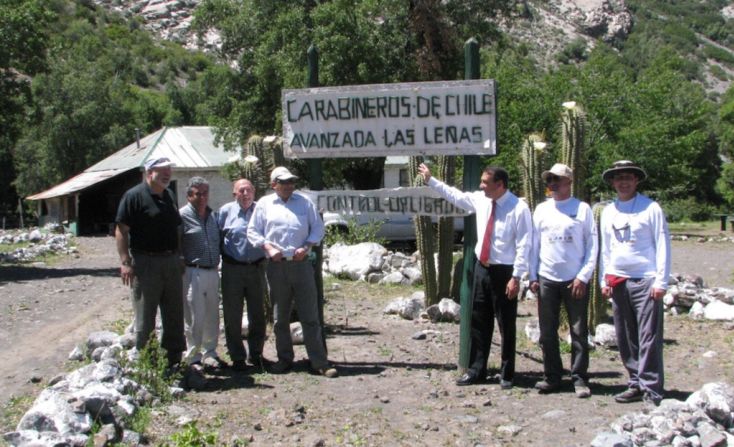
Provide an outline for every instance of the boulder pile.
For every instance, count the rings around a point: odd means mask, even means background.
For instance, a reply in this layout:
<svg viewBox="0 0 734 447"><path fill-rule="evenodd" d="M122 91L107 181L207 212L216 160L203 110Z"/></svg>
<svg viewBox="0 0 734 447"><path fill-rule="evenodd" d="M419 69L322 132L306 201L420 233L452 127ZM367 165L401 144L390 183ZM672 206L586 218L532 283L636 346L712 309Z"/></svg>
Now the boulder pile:
<svg viewBox="0 0 734 447"><path fill-rule="evenodd" d="M31 445L68 445L72 446L99 445L108 445L112 443L121 443L132 445L139 445L142 437L127 426L127 422L138 410L140 406L151 402L154 396L143 386L128 378L129 372L118 360L124 349L132 347L134 341L130 333L122 336L106 331L90 333L83 349L79 346L69 355L70 359L83 359L86 353L93 362L67 374L58 376L50 380L48 387L42 391L20 421L15 431L4 434L3 439L12 446ZM95 434L91 434L94 424L100 424Z"/></svg>
<svg viewBox="0 0 734 447"><path fill-rule="evenodd" d="M429 320L434 323L441 322L449 322L458 323L460 320L460 305L448 297L441 299L439 303L426 307L425 302L425 294L421 291L413 293L409 298L398 298L390 302L383 310L384 314L393 314L409 320Z"/></svg>
<svg viewBox="0 0 734 447"><path fill-rule="evenodd" d="M70 254L78 254L77 248L73 245L73 236L63 233L63 227L51 224L41 228L36 228L29 230L0 230L0 263L17 263L32 262L37 258L49 253ZM13 248L15 249L3 248L4 246L27 243L28 247Z"/></svg>
<svg viewBox="0 0 734 447"><path fill-rule="evenodd" d="M408 285L421 284L423 279L419 263L420 259L417 252L410 255L389 251L379 243L365 242L354 245L346 245L338 243L324 250L324 258L323 271L336 277L382 284L401 284Z"/></svg>
<svg viewBox="0 0 734 447"><path fill-rule="evenodd" d="M720 287L707 288L701 276L687 276L675 274L670 277L668 290L663 300L666 311L674 315L687 314L694 318L701 319L734 321L734 290Z"/></svg>
<svg viewBox="0 0 734 447"><path fill-rule="evenodd" d="M664 399L659 406L642 412L623 415L610 425L611 430L600 432L590 444L594 447L609 447L666 445L675 446L704 446L708 447L734 445L734 389L728 383L719 382L705 384L701 389L693 393L684 401L672 399Z"/></svg>

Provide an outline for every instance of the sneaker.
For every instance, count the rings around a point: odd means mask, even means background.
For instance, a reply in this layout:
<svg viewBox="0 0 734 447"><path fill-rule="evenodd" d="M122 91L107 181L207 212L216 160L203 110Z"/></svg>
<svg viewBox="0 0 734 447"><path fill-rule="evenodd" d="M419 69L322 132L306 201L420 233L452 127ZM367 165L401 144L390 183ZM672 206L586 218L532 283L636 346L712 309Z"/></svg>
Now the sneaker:
<svg viewBox="0 0 734 447"><path fill-rule="evenodd" d="M644 394L639 388L631 387L624 391L614 396L615 401L618 403L629 403L641 401L643 398Z"/></svg>
<svg viewBox="0 0 734 447"><path fill-rule="evenodd" d="M283 361L284 360L279 360L272 365L269 369L271 373L276 374L283 374L288 372L292 369L293 365L291 362Z"/></svg>
<svg viewBox="0 0 734 447"><path fill-rule="evenodd" d="M513 386L513 382L511 381L502 379L501 381L500 379L500 388L503 390L508 390L512 388Z"/></svg>
<svg viewBox="0 0 734 447"><path fill-rule="evenodd" d="M579 382L574 384L574 389L576 397L581 398L587 398L591 396L591 392L590 389L586 383L582 382Z"/></svg>
<svg viewBox="0 0 734 447"><path fill-rule="evenodd" d="M328 378L334 378L338 376L338 372L336 368L330 367L326 367L328 368L324 368L317 370L317 374L321 375Z"/></svg>
<svg viewBox="0 0 734 447"><path fill-rule="evenodd" d="M547 380L543 380L538 382L534 385L534 388L537 389L540 394L548 394L557 392L560 388L560 383L555 382L551 382Z"/></svg>

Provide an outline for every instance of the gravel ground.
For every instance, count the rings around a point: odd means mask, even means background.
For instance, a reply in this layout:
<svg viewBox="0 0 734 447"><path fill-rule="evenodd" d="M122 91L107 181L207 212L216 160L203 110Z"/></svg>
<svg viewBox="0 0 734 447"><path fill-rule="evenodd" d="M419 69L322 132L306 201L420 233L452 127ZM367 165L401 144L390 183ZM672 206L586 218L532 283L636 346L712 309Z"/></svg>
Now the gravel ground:
<svg viewBox="0 0 734 447"><path fill-rule="evenodd" d="M315 445L321 440L328 445L587 445L598 431L626 412L640 410L643 404L617 405L610 396L624 388L625 374L615 351L597 350L591 355L592 398L583 400L575 398L569 381L561 394L539 397L532 388L542 373L540 349L525 338L522 328L536 313L535 302L521 302L518 323L518 354L516 387L504 392L495 384L459 388L454 385L458 347L458 325L406 321L381 314L385 304L395 297L409 295L414 289L395 287L388 288L344 281L326 281L329 355L339 368L340 378L328 379L309 374L305 361L299 362L294 372L283 376L258 372L238 373L223 371L209 375L206 387L169 407L156 409L148 432L154 445L180 429L181 420L198 419L200 430L216 432L224 444L236 438L258 445ZM0 392L5 409L12 407L12 397L35 395L50 378L76 366L65 361L69 352L93 330L124 326L130 317L128 293L119 280L113 239L108 237L78 238L80 256L63 258L51 266L0 266L0 306L5 317L0 324L4 363ZM726 324L692 320L681 316L666 318L666 386L669 396L682 399L705 383L721 379L734 384L734 366L731 356L734 334ZM701 275L709 286L734 287L734 244L674 241L673 272ZM266 357L276 357L272 338L266 344ZM499 364L496 343L489 359L493 368ZM428 334L425 340L415 340L410 336L424 329ZM4 418L4 432L12 429L17 421ZM296 356L305 359L303 347L297 347ZM718 355L703 357L710 350Z"/></svg>

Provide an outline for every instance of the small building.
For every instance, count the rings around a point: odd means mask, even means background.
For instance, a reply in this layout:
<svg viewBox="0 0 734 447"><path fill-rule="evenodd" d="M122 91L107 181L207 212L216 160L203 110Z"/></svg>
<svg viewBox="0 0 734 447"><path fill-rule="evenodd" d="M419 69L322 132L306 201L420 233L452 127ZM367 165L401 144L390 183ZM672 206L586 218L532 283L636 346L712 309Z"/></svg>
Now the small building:
<svg viewBox="0 0 734 447"><path fill-rule="evenodd" d="M209 204L214 210L232 199L232 183L221 174L222 168L234 154L226 152L221 145L215 145L211 126L184 126L180 127L165 127L136 141L85 170L81 173L45 191L25 198L38 202L39 225L50 223L63 223L73 234L111 233L119 201L126 190L142 181L145 161L152 158L167 157L175 163L170 188L180 206L186 203L186 184L191 176L201 176L210 182Z"/></svg>

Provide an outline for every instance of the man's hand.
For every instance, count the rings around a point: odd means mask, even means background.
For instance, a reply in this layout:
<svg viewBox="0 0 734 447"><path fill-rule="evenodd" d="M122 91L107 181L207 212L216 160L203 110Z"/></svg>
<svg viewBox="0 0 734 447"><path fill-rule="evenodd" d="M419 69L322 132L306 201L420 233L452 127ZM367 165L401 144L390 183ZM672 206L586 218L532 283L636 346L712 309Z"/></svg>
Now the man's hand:
<svg viewBox="0 0 734 447"><path fill-rule="evenodd" d="M602 292L602 296L608 299L610 299L612 296L612 288L607 286L606 287L602 287L601 292Z"/></svg>
<svg viewBox="0 0 734 447"><path fill-rule="evenodd" d="M423 163L421 163L418 167L418 172L423 178L425 184L427 185L432 175L430 169Z"/></svg>
<svg viewBox="0 0 734 447"><path fill-rule="evenodd" d="M575 278L571 285L571 294L574 299L581 299L585 297L587 284L580 280L581 279Z"/></svg>
<svg viewBox="0 0 734 447"><path fill-rule="evenodd" d="M134 271L132 266L123 264L120 268L122 283L126 286L132 286L132 282L134 277Z"/></svg>
<svg viewBox="0 0 734 447"><path fill-rule="evenodd" d="M517 278L513 277L508 281L506 288L506 294L510 300L515 299L517 296L519 292L519 281Z"/></svg>
<svg viewBox="0 0 734 447"><path fill-rule="evenodd" d="M281 261L283 257L282 252L278 249L269 244L264 244L263 247L267 253L267 257L273 262L279 262Z"/></svg>
<svg viewBox="0 0 734 447"><path fill-rule="evenodd" d="M653 300L658 300L662 299L665 295L666 294L666 290L657 288L652 288L651 293L650 295Z"/></svg>
<svg viewBox="0 0 734 447"><path fill-rule="evenodd" d="M535 280L533 280L532 282L531 280L529 287L532 292L537 294L539 289L539 281Z"/></svg>
<svg viewBox="0 0 734 447"><path fill-rule="evenodd" d="M299 248L295 250L294 255L293 257L294 261L300 261L304 259L307 255L308 254L308 250L302 247L299 247Z"/></svg>

